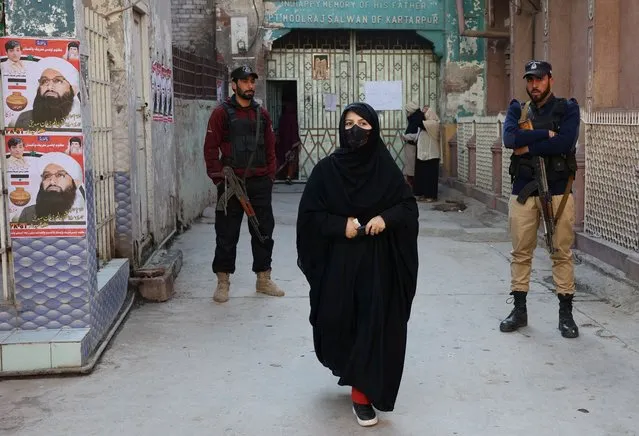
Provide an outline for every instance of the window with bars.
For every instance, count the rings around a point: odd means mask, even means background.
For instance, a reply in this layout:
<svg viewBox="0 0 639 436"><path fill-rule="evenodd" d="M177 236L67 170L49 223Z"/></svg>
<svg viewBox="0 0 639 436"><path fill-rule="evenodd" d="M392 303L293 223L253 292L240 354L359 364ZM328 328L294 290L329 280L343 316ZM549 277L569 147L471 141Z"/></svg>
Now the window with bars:
<svg viewBox="0 0 639 436"><path fill-rule="evenodd" d="M174 94L175 98L188 99L215 100L225 99L228 86L228 73L225 65L207 58L190 53L174 46L173 49L173 66Z"/></svg>

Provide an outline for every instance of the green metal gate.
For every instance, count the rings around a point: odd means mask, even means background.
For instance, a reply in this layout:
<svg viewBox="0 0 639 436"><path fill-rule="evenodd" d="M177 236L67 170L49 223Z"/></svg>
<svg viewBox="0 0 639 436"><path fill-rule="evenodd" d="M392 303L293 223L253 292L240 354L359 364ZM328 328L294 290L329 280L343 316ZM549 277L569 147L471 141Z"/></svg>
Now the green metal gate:
<svg viewBox="0 0 639 436"><path fill-rule="evenodd" d="M297 97L298 117L303 148L300 153L300 179L306 179L317 162L334 150L338 142L337 128L341 112L348 103L365 100L364 86L367 81L403 81L402 102L414 101L421 106L428 105L436 107L438 98L437 84L438 78L438 62L427 41L411 31L293 31L273 43L273 48L267 60L267 79L271 85L267 87L267 107L276 120L279 116L279 88L271 84L278 81L288 80L297 82ZM379 112L382 136L399 166L403 167L403 144L399 136L406 128L406 116L404 110L386 110ZM334 95L336 100L335 111L325 106L327 96ZM316 69L313 62L326 57L328 64L320 70Z"/></svg>

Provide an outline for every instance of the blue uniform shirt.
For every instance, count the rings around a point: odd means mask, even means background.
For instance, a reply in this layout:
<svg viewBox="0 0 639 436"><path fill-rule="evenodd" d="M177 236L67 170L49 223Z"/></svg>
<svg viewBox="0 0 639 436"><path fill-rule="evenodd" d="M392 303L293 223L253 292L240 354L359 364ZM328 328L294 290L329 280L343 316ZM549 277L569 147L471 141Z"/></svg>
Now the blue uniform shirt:
<svg viewBox="0 0 639 436"><path fill-rule="evenodd" d="M545 157L555 155L568 154L572 152L579 134L580 114L578 103L573 100L567 100L564 114L560 124L559 132L553 138L549 138L548 131L539 129L529 130L520 129L518 124L521 113L521 102L512 99L509 106L503 128L503 143L506 148L513 149L528 146L530 155ZM557 181L549 185L549 189L552 195L562 195L566 189L567 179ZM526 184L532 180L519 177L514 180L512 194L517 195ZM551 96L547 103L540 109L534 111L540 115L546 115L552 110L556 97Z"/></svg>

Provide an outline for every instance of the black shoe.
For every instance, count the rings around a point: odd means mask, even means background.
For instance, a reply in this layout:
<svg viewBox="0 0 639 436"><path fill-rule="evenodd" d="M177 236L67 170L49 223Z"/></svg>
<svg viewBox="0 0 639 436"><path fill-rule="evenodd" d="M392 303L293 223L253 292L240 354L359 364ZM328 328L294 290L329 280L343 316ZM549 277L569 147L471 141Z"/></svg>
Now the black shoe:
<svg viewBox="0 0 639 436"><path fill-rule="evenodd" d="M558 327L561 332L561 335L565 338L577 338L579 335L579 331L577 326L573 319L572 314L568 315L570 316L564 317L559 319L559 323Z"/></svg>
<svg viewBox="0 0 639 436"><path fill-rule="evenodd" d="M378 423L378 419L372 405L368 404L361 404L353 403L353 412L357 419L359 425L365 427L372 426Z"/></svg>
<svg viewBox="0 0 639 436"><path fill-rule="evenodd" d="M521 327L527 326L527 313L526 302L527 292L519 291L512 291L510 295L512 295L514 302L514 308L506 319L503 320L500 324L500 332L512 332Z"/></svg>
<svg viewBox="0 0 639 436"><path fill-rule="evenodd" d="M579 335L579 331L572 315L572 303L573 295L569 294L558 294L559 302L559 319L558 328L564 338L577 338Z"/></svg>
<svg viewBox="0 0 639 436"><path fill-rule="evenodd" d="M509 316L500 323L500 332L512 332L517 330L518 328L527 326L527 312L526 308L519 308L515 307L511 312Z"/></svg>

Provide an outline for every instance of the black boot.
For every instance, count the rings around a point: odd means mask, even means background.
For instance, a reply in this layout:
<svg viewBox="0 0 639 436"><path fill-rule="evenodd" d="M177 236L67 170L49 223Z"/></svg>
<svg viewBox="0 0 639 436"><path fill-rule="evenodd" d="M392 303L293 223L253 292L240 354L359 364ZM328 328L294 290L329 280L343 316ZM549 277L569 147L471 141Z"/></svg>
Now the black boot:
<svg viewBox="0 0 639 436"><path fill-rule="evenodd" d="M527 315L526 300L527 292L519 291L514 291L509 294L514 296L514 307L509 316L500 323L500 332L512 332L521 327L527 326Z"/></svg>
<svg viewBox="0 0 639 436"><path fill-rule="evenodd" d="M559 322L558 327L563 337L568 338L575 338L579 336L578 328L572 316L572 306L573 294L557 294L559 299Z"/></svg>

